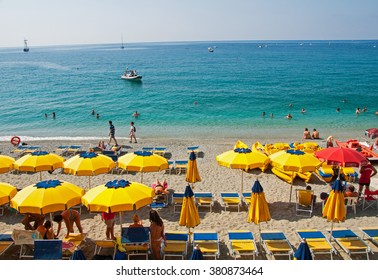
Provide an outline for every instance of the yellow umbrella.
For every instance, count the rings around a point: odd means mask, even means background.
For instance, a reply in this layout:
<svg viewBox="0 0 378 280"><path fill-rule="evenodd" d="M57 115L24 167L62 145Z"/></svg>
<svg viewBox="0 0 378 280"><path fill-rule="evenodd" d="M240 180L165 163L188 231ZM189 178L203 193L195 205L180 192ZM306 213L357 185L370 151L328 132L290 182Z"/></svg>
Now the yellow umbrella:
<svg viewBox="0 0 378 280"><path fill-rule="evenodd" d="M314 155L306 153L302 151L298 150L284 150L275 153L269 156L270 160L272 166L280 170L285 171L292 171L292 176L290 182L291 183L290 190L290 196L289 200L291 203L292 188L294 177L295 172L301 172L299 173L309 172L313 172L319 167L321 163L319 159L317 159Z"/></svg>
<svg viewBox="0 0 378 280"><path fill-rule="evenodd" d="M129 153L118 158L118 167L123 169L127 171L141 172L141 182L143 182L143 172L156 172L164 170L168 168L168 163L167 159L159 155L146 151L137 151L133 153Z"/></svg>
<svg viewBox="0 0 378 280"><path fill-rule="evenodd" d="M0 205L3 205L9 203L12 198L17 194L17 188L7 183L0 182Z"/></svg>
<svg viewBox="0 0 378 280"><path fill-rule="evenodd" d="M6 173L13 169L13 164L15 161L15 159L11 157L3 155L0 155L0 174L2 173Z"/></svg>
<svg viewBox="0 0 378 280"><path fill-rule="evenodd" d="M260 168L264 172L269 163L269 158L265 155L259 152L252 152L248 147L248 146L239 140L235 145L233 150L228 151L221 154L216 157L216 159L219 165L227 167L233 169L240 169L242 174L241 181L241 193L243 190L243 170L247 171L247 170L256 168Z"/></svg>
<svg viewBox="0 0 378 280"><path fill-rule="evenodd" d="M131 211L136 210L144 206L151 204L154 193L153 189L145 185L139 183L126 181L127 180L114 180L102 185L97 186L89 190L82 198L82 204L86 206L90 212L108 212L114 213L119 212L120 216L120 223L122 228L121 213L123 211Z"/></svg>
<svg viewBox="0 0 378 280"><path fill-rule="evenodd" d="M193 150L190 154L188 164L186 176L186 182L191 183L192 183L192 187L193 189L193 184L201 181L201 179L198 171L196 159L196 156Z"/></svg>
<svg viewBox="0 0 378 280"><path fill-rule="evenodd" d="M40 172L40 180L42 180L42 176L41 171L52 171L58 168L62 168L65 160L64 158L56 154L45 152L47 151L36 151L29 154L27 154L16 160L13 164L13 168L22 172Z"/></svg>
<svg viewBox="0 0 378 280"><path fill-rule="evenodd" d="M114 167L115 169L116 164L111 158L105 155L93 153L94 152L85 152L74 156L64 162L64 172L68 174L79 176L89 176L89 189L90 187L90 176L93 176L110 172Z"/></svg>
<svg viewBox="0 0 378 280"><path fill-rule="evenodd" d="M51 213L58 211L63 211L81 203L81 198L84 193L83 189L71 183L58 180L50 180L46 181L42 181L24 188L20 191L11 199L10 206L15 209L20 213L42 214Z"/></svg>
<svg viewBox="0 0 378 280"><path fill-rule="evenodd" d="M249 223L253 222L255 224L259 225L260 241L260 246L261 244L261 227L260 223L263 222L267 222L271 220L270 212L269 209L262 186L258 180L256 180L252 188L251 201L251 202L248 214L248 221Z"/></svg>
<svg viewBox="0 0 378 280"><path fill-rule="evenodd" d="M200 224L200 218L198 212L198 210L194 202L194 194L190 186L188 185L185 190L183 202L181 211L180 216L179 225L188 227L190 234L190 228L193 228Z"/></svg>
<svg viewBox="0 0 378 280"><path fill-rule="evenodd" d="M323 218L327 218L327 222L331 222L331 228L330 233L332 238L333 224L335 222L344 222L346 218L346 213L344 197L344 188L341 181L338 178L332 185L332 189L323 209L322 214L323 214Z"/></svg>

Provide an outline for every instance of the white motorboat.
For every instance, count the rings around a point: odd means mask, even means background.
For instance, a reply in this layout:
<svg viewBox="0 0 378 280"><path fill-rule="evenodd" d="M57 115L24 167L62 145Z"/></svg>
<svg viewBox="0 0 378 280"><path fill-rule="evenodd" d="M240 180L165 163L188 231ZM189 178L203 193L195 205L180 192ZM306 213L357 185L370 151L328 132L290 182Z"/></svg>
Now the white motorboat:
<svg viewBox="0 0 378 280"><path fill-rule="evenodd" d="M121 79L130 80L135 80L137 81L142 79L142 76L138 74L136 70L130 70L126 69L126 70L122 76L121 75Z"/></svg>

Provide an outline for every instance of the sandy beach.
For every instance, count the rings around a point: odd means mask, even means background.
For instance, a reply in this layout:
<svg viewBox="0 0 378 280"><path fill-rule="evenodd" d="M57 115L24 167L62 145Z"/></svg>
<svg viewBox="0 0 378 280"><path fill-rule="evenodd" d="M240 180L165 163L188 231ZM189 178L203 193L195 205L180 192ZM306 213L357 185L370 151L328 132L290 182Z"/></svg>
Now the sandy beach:
<svg viewBox="0 0 378 280"><path fill-rule="evenodd" d="M258 226L247 222L247 207L242 207L240 213L236 210L226 211L221 207L219 195L221 191L240 191L241 183L240 171L219 166L214 158L218 155L232 149L237 139L138 139L138 144L127 144L124 150L129 152L139 150L143 147L165 147L172 160L188 159L186 147L193 145L199 145L199 150L203 152L203 157L196 159L202 181L195 184L194 192L211 191L217 200L212 212L200 212L201 223L193 231L215 230L219 233L221 254L219 259L232 259L229 253L227 245L227 229L247 229L252 231L258 241ZM329 192L329 186L314 174L309 182L318 198L316 204L314 212L311 218L296 216L294 188L305 188L306 183L299 179L295 179L293 188L292 203L289 202L290 185L276 177L269 169L263 173L258 170L253 170L244 174L244 191L250 190L257 177L264 189L272 220L261 224L262 230L282 230L296 250L300 242L295 230L309 228L321 230L325 235L330 228L330 224L321 215L322 202L319 198L320 192ZM85 256L89 259L93 258L94 248L93 239L105 239L105 225L99 213L89 213L83 206L81 219L83 228L87 234L87 238L82 247ZM349 208L346 221L334 226L349 228L361 236L360 227L378 226L378 218L376 209L362 211L358 206L356 215ZM143 183L150 186L157 178L161 180L166 178L170 190L180 192L184 191L186 183L184 174L168 174L162 171L158 173L145 173L143 177ZM9 173L0 175L0 181L8 183L20 189L33 184L39 181L39 174L20 174ZM2 233L23 228L21 222L22 216L6 209L4 216L0 217L0 228ZM158 211L164 222L166 231L173 230L188 230L178 224L180 213L173 213L173 206L169 206ZM84 188L88 185L88 177L81 177L63 174L60 169L50 174L45 171L42 175L42 180L59 179L70 182ZM91 187L103 184L114 179L125 179L132 181L140 182L141 174L108 174L91 177ZM41 149L53 152L60 145L67 145L74 144L83 145L83 149L97 145L98 141L94 140L90 143L53 141L45 142L41 141L27 143L31 145L40 145ZM239 139L250 146L257 141L264 143L285 142L299 141L298 139L283 138L278 139ZM11 144L7 142L0 142L0 148L1 154L16 157ZM0 259L18 259L19 246L12 246ZM150 207L143 207L137 211L145 226L149 226L148 215ZM339 254L333 259L351 259L337 244L333 243ZM123 226L131 224L133 212L125 212L122 217ZM372 178L372 189L378 189L378 175ZM260 251L257 259L263 260L272 258ZM378 248L374 244L368 242L373 252L378 253ZM118 236L120 232L119 222L117 217L115 231ZM353 255L353 259L366 259L366 255ZM329 259L329 255L317 256L317 259ZM369 254L371 259L378 259L378 254ZM326 144L322 139L319 143L323 148ZM60 235L63 239L65 227ZM123 140L121 144L127 142Z"/></svg>

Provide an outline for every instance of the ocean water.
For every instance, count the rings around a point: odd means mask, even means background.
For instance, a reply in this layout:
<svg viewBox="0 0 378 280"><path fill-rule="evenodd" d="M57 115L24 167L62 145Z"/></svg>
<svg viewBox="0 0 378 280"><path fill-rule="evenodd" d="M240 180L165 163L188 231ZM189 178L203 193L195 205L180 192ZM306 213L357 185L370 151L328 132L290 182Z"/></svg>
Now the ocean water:
<svg viewBox="0 0 378 280"><path fill-rule="evenodd" d="M22 53L22 47L0 49L0 119L0 140L8 141L13 134L25 139L60 139L102 138L108 135L108 121L112 120L116 128L116 137L127 137L130 121L136 122L137 137L181 137L268 137L274 135L295 134L300 137L304 128L316 129L324 136L361 131L378 125L378 117L375 113L378 108L378 49L373 41L277 41L259 42L248 41L244 42L203 42L127 44L123 50L119 44L72 46L30 47L30 53ZM144 77L140 83L122 80L121 76L126 67L137 70ZM366 112L356 115L356 107L367 108ZM90 114L93 108L100 116L99 120ZM131 117L134 111L141 113L138 118ZM214 53L207 50L208 46L216 47ZM290 121L284 117L289 113L294 117ZM56 112L56 118L52 119L52 112ZM302 108L306 110L305 114L300 113Z"/></svg>

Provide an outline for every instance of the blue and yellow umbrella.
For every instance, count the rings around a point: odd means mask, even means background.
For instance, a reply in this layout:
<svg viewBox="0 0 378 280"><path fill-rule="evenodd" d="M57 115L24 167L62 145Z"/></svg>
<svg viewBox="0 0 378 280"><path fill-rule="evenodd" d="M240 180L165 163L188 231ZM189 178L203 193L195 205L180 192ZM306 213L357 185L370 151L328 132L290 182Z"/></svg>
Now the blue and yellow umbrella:
<svg viewBox="0 0 378 280"><path fill-rule="evenodd" d="M185 190L182 207L180 215L179 225L182 226L186 226L189 230L190 233L190 228L193 228L200 224L200 219L197 208L194 201L194 194L190 186L188 185L187 185Z"/></svg>
<svg viewBox="0 0 378 280"><path fill-rule="evenodd" d="M200 182L201 180L198 170L195 152L193 150L190 154L188 164L186 176L186 182L191 183L192 183L192 187L193 189L193 184L197 182Z"/></svg>

